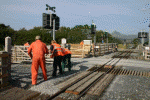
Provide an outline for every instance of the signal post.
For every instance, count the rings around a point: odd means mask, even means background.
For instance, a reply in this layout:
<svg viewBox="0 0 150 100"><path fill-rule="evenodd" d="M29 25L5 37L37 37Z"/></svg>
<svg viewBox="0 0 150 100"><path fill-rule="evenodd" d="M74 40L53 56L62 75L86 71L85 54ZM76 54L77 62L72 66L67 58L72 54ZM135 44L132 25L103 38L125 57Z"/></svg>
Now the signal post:
<svg viewBox="0 0 150 100"><path fill-rule="evenodd" d="M96 42L96 26L93 21L92 19L91 30L91 34L94 34L94 39L93 52L93 56L95 56L95 52Z"/></svg>
<svg viewBox="0 0 150 100"><path fill-rule="evenodd" d="M43 28L49 30L54 29L50 32L53 32L53 40L55 40L55 30L58 30L59 28L59 24L60 26L59 22L59 18L56 14L51 14L51 11L50 14L43 13ZM55 10L53 10L57 7L50 7L47 3L46 6L47 7L46 10L50 11L51 10L55 13Z"/></svg>

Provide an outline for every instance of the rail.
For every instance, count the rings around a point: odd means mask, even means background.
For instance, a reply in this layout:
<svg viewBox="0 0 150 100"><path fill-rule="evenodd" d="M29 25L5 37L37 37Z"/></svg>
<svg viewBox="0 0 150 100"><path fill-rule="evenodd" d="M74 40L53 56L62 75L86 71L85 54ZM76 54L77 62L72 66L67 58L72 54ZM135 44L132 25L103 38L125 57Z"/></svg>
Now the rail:
<svg viewBox="0 0 150 100"><path fill-rule="evenodd" d="M100 70L102 68L107 64L113 60L115 58L113 58L107 62L99 67L98 67L93 71L87 73L82 76L84 77L81 77L73 82L69 84L68 85L63 87L64 88L60 88L62 89L56 93L49 98L47 99L50 100L51 100L56 97L60 94L66 91L66 89L72 86L78 82L82 80L95 72ZM93 81L90 85L86 86L88 87L83 90L85 91L81 91L83 92L78 96L76 100L77 100L85 94L91 87L103 77L107 74L115 68L113 67L117 64L116 63L118 63L121 59L129 53L131 53L129 52L127 53L126 54L126 55L122 56L122 58L121 58L118 60L117 60L115 64L112 65L112 69L111 67L107 72L102 74L97 77L95 78L97 79L93 79L96 81ZM122 55L124 53L120 53L118 56Z"/></svg>

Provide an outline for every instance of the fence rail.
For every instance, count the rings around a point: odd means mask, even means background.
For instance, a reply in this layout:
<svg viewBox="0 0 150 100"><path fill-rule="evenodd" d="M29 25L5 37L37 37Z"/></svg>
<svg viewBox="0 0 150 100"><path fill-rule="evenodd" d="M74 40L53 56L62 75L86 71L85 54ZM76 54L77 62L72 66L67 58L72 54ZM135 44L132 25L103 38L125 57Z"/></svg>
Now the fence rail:
<svg viewBox="0 0 150 100"><path fill-rule="evenodd" d="M97 43L94 47L94 44L88 45L86 45L82 44L84 45L76 44L69 44L71 45L70 50L72 53L72 58L75 57L80 57L82 58L95 55L95 54L99 56L101 55L105 55L103 54L113 52L115 51L115 47L116 43L110 43L107 45L108 44L103 44ZM28 54L27 51L27 47L29 46L16 45L12 47L12 62L15 63L19 62L19 63L23 61L31 61L31 59ZM47 54L49 55L45 55L45 57L48 64L48 62L50 63L54 60L51 58L50 57L51 54ZM49 50L49 45L47 46L48 48Z"/></svg>

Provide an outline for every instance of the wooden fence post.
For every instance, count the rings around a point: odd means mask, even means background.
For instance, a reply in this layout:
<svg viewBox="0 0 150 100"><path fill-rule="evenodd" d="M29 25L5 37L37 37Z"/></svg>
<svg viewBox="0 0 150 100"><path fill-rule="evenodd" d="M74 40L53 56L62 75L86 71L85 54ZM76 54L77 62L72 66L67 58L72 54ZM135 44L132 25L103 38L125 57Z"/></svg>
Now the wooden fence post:
<svg viewBox="0 0 150 100"><path fill-rule="evenodd" d="M17 63L17 51L16 53L17 49L15 45L14 44L14 49L15 59L14 59Z"/></svg>
<svg viewBox="0 0 150 100"><path fill-rule="evenodd" d="M105 53L105 44L103 44L103 56Z"/></svg>
<svg viewBox="0 0 150 100"><path fill-rule="evenodd" d="M101 51L100 42L99 45L99 55L98 53L99 57L101 55Z"/></svg>
<svg viewBox="0 0 150 100"><path fill-rule="evenodd" d="M113 42L112 44L112 53L113 51Z"/></svg>
<svg viewBox="0 0 150 100"><path fill-rule="evenodd" d="M94 47L94 42L93 44L93 57L95 52Z"/></svg>
<svg viewBox="0 0 150 100"><path fill-rule="evenodd" d="M84 47L85 45L83 43L82 52L82 58L84 58Z"/></svg>
<svg viewBox="0 0 150 100"><path fill-rule="evenodd" d="M108 52L109 54L109 42L107 46L108 46L107 49L108 47Z"/></svg>
<svg viewBox="0 0 150 100"><path fill-rule="evenodd" d="M145 50L145 58L147 61L147 50Z"/></svg>
<svg viewBox="0 0 150 100"><path fill-rule="evenodd" d="M108 47L108 52L109 54L109 42L107 46L108 46L107 49Z"/></svg>

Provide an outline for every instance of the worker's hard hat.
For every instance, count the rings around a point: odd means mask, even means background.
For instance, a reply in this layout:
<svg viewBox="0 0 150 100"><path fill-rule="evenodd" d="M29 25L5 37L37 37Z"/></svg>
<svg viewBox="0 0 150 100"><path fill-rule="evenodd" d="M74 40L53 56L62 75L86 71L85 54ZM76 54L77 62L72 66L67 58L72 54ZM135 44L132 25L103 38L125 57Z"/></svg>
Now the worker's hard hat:
<svg viewBox="0 0 150 100"><path fill-rule="evenodd" d="M40 40L42 38L40 36L36 36L35 39L36 40Z"/></svg>

